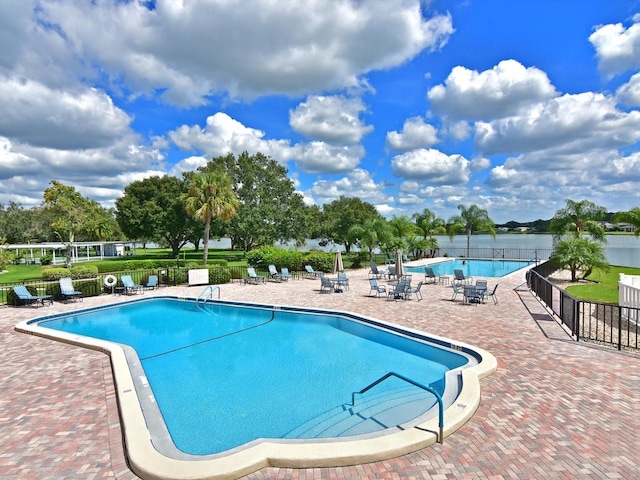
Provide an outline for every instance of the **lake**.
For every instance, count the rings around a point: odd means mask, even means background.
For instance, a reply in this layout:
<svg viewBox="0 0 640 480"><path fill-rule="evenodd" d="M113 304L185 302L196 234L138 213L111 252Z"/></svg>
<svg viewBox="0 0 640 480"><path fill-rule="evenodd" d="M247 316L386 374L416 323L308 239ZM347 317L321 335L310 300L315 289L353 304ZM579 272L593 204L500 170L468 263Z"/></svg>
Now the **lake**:
<svg viewBox="0 0 640 480"><path fill-rule="evenodd" d="M548 234L500 234L495 237L495 241L491 235L473 235L471 239L471 248L508 248L531 249L553 249L553 236ZM608 263L614 265L640 267L640 238L630 235L607 235L607 241L604 245ZM458 235L452 240L447 236L438 236L441 251L447 248L466 248L466 236Z"/></svg>
<svg viewBox="0 0 640 480"><path fill-rule="evenodd" d="M478 248L541 250L549 250L553 248L553 236L549 234L498 234L495 239L490 235L473 235L471 239L471 249ZM630 235L607 235L607 241L604 245L608 263L614 265L640 267L640 238ZM447 249L466 249L466 235L457 235L452 241L447 235L437 236L439 242L441 255L446 253ZM308 240L306 245L298 249L301 250L317 249L325 251L335 251L338 247L344 252L344 247L331 244L321 248L316 240ZM291 247L286 245L277 245L286 248Z"/></svg>

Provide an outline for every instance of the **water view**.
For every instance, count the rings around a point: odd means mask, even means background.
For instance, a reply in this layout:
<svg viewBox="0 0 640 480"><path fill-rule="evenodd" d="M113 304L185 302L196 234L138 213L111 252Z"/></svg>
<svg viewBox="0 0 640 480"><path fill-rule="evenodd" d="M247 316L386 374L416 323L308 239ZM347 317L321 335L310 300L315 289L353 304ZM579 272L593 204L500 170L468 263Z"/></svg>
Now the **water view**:
<svg viewBox="0 0 640 480"><path fill-rule="evenodd" d="M544 252L549 251L553 248L553 237L549 234L498 234L495 239L490 235L473 235L471 241L471 248L517 249L530 250L539 249ZM607 242L604 246L608 262L613 265L640 267L640 238L630 235L607 235ZM447 253L447 249L454 249L458 252L466 247L466 235L457 235L452 241L447 235L437 237L439 242L441 254ZM340 247L344 252L344 247L331 244L321 247L316 240L308 240L306 244L298 250L318 249L326 251L333 251ZM279 245L287 248L293 245ZM541 254L539 258L545 256Z"/></svg>

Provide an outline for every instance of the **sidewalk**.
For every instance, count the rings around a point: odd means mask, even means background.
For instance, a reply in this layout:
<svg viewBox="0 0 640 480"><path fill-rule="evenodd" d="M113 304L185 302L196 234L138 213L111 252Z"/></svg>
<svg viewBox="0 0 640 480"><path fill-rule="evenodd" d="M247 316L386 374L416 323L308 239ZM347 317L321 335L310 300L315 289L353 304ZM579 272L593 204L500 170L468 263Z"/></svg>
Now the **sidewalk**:
<svg viewBox="0 0 640 480"><path fill-rule="evenodd" d="M367 270L349 271L350 289L342 293L319 293L321 281L304 279L256 285L231 284L221 285L221 299L294 305L354 312L480 346L499 358L499 371L481 381L482 399L478 411L465 426L439 444L395 459L352 467L304 469L266 468L245 477L252 480L277 478L368 479L396 478L443 479L611 478L634 479L640 476L640 417L635 410L640 401L640 356L574 343L525 287L523 270L500 279L488 279L490 288L498 281L498 304L463 305L461 301L451 302L451 287L432 285L422 286L423 301L389 301L368 296ZM126 466L109 358L104 354L15 332L13 326L24 319L127 299L106 294L77 304L55 303L51 308L0 308L0 479L50 479L137 478ZM203 287L169 287L144 294L196 297Z"/></svg>

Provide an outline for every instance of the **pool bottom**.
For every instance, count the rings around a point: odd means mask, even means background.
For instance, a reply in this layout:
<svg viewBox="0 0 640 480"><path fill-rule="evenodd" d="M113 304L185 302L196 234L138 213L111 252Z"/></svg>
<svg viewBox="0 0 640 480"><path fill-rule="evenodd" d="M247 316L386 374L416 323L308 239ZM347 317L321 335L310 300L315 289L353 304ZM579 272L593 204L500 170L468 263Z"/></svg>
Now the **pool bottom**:
<svg viewBox="0 0 640 480"><path fill-rule="evenodd" d="M393 428L370 434L338 438L299 440L259 439L219 454L200 456L183 454L176 449L171 453L173 443L165 428L164 432L147 412L155 406L154 398L145 391L146 378L128 361L137 355L128 347L109 342L43 328L32 321L17 325L16 330L65 342L104 352L110 355L120 414L126 453L132 470L142 478L169 479L236 478L268 466L291 468L332 467L367 463L396 457L424 448L438 441L439 428L437 415L407 429ZM427 337L422 333L394 326L358 315L357 319L412 336L430 339L435 343L471 353L478 359L478 364L458 371L460 388L454 403L445 411L444 438L454 432L471 418L480 403L479 380L495 372L498 366L495 357L479 348L437 337ZM355 317L344 312L324 311L325 313ZM309 311L302 308L295 308L300 311Z"/></svg>

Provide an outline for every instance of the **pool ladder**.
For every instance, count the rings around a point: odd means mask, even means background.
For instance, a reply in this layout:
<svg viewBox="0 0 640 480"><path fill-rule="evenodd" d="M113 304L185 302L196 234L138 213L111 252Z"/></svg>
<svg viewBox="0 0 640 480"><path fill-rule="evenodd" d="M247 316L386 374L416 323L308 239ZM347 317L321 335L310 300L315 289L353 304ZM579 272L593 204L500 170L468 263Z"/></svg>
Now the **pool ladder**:
<svg viewBox="0 0 640 480"><path fill-rule="evenodd" d="M360 391L352 393L352 397L351 406L355 406L355 396L362 394L391 377L395 377L414 386L429 392L434 395L438 404L439 430L438 440L441 445L444 441L444 404L441 396L432 386L426 386L395 372L389 372L378 379Z"/></svg>
<svg viewBox="0 0 640 480"><path fill-rule="evenodd" d="M207 285L201 292L198 296L195 301L196 308L198 308L205 312L210 313L206 307L207 301L212 299L213 295L216 290L218 291L218 301L220 298L221 290L219 286L215 286Z"/></svg>

